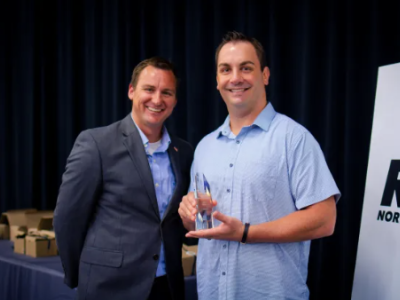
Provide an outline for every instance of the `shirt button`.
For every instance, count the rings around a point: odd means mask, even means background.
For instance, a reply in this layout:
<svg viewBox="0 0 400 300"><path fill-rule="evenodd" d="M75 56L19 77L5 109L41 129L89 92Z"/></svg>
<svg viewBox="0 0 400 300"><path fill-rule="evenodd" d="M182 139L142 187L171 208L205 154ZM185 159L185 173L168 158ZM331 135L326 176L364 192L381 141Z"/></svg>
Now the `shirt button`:
<svg viewBox="0 0 400 300"><path fill-rule="evenodd" d="M233 164L232 163L228 166L233 167Z"/></svg>
<svg viewBox="0 0 400 300"><path fill-rule="evenodd" d="M227 273L223 272L222 271L222 275L225 275Z"/></svg>
<svg viewBox="0 0 400 300"><path fill-rule="evenodd" d="M153 255L153 259L156 260L160 259L159 258L159 256L160 255L157 254Z"/></svg>
<svg viewBox="0 0 400 300"><path fill-rule="evenodd" d="M159 185L160 184L156 183L155 186L158 187Z"/></svg>
<svg viewBox="0 0 400 300"><path fill-rule="evenodd" d="M154 158L153 160L154 164L156 161Z"/></svg>
<svg viewBox="0 0 400 300"><path fill-rule="evenodd" d="M226 244L224 244L223 246L224 250L226 248Z"/></svg>
<svg viewBox="0 0 400 300"><path fill-rule="evenodd" d="M238 140L235 142L238 144L240 144L240 141Z"/></svg>
<svg viewBox="0 0 400 300"><path fill-rule="evenodd" d="M228 194L230 191L230 189L227 189Z"/></svg>

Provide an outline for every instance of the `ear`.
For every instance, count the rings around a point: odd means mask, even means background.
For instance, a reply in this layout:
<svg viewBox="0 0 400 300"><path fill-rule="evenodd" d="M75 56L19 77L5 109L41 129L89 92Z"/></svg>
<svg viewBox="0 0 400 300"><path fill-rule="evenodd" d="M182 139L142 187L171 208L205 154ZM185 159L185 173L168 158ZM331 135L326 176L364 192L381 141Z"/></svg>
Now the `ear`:
<svg viewBox="0 0 400 300"><path fill-rule="evenodd" d="M264 67L264 69L262 73L263 73L263 81L265 85L268 85L269 83L270 71L268 67Z"/></svg>
<svg viewBox="0 0 400 300"><path fill-rule="evenodd" d="M134 91L135 91L133 86L131 85L133 84L129 84L128 93L128 97L132 102L134 95Z"/></svg>
<svg viewBox="0 0 400 300"><path fill-rule="evenodd" d="M217 84L216 89L219 90L220 90L219 84L218 75L216 77Z"/></svg>

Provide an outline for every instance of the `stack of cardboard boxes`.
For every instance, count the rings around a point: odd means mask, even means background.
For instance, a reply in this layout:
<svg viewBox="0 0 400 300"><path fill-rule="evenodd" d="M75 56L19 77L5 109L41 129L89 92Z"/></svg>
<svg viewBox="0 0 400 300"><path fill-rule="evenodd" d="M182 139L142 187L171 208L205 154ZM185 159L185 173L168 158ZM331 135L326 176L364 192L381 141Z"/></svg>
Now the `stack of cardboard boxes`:
<svg viewBox="0 0 400 300"><path fill-rule="evenodd" d="M35 209L24 209L22 210L11 210L2 214L0 220L0 236L4 239L9 239L15 243L16 236L20 234L27 231L25 214L38 211Z"/></svg>
<svg viewBox="0 0 400 300"><path fill-rule="evenodd" d="M14 242L14 252L27 255L34 257L52 256L57 255L57 250L54 231L52 231L53 225L53 211L38 211L35 209L24 209L22 210L12 210L2 214L0 220L0 239L9 239Z"/></svg>

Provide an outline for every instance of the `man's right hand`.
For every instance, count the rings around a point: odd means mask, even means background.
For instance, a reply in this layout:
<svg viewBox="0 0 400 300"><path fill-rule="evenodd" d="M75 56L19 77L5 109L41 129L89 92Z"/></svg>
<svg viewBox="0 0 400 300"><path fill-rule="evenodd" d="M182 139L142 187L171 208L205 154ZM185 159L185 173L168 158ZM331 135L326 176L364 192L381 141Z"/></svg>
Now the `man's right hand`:
<svg viewBox="0 0 400 300"><path fill-rule="evenodd" d="M198 213L196 202L197 204L197 201L195 197L193 192L190 192L190 193L183 197L179 207L178 212L183 222L183 224L188 231L191 231L195 230L195 222L197 211ZM212 201L212 207L215 207L217 205L217 201L213 200Z"/></svg>
<svg viewBox="0 0 400 300"><path fill-rule="evenodd" d="M193 192L190 192L190 193L183 197L179 207L178 212L186 229L189 231L195 230L195 219L197 211L196 204L196 200Z"/></svg>

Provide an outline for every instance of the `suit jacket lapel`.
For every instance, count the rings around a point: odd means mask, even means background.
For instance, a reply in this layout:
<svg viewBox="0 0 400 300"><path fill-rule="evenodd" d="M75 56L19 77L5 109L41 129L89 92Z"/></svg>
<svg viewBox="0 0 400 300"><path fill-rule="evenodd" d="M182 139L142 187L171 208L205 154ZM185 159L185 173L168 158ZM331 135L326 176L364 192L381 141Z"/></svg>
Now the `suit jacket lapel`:
<svg viewBox="0 0 400 300"><path fill-rule="evenodd" d="M160 217L153 179L145 150L139 133L129 113L129 115L122 120L121 125L121 129L124 136L123 142L126 147L143 183L149 197L152 205L157 216L159 220Z"/></svg>
<svg viewBox="0 0 400 300"><path fill-rule="evenodd" d="M172 136L170 136L171 139L171 143L167 151L169 156L172 167L175 177L175 188L170 201L166 210L163 216L162 220L164 220L166 217L171 211L171 207L175 206L174 205L173 202L175 201L175 197L177 197L176 193L180 190L179 187L182 181L181 174L181 168L179 158L179 152L178 154L179 149L174 145L174 140Z"/></svg>

